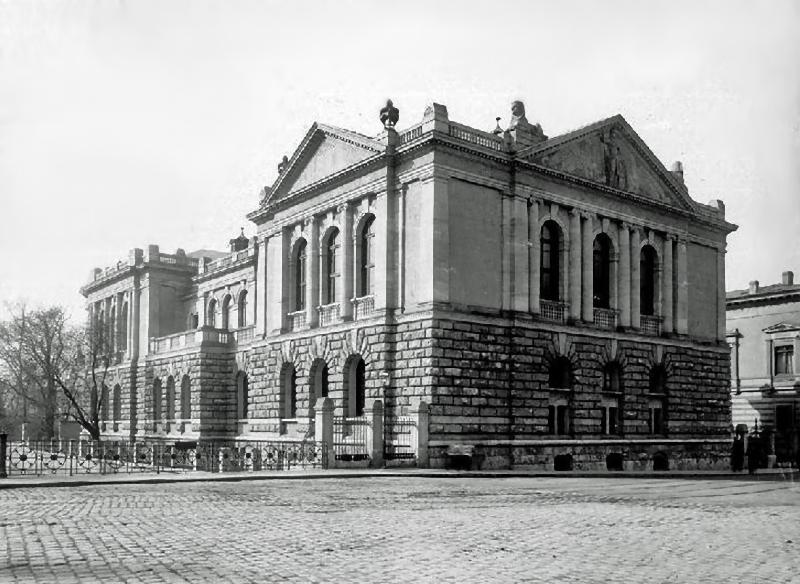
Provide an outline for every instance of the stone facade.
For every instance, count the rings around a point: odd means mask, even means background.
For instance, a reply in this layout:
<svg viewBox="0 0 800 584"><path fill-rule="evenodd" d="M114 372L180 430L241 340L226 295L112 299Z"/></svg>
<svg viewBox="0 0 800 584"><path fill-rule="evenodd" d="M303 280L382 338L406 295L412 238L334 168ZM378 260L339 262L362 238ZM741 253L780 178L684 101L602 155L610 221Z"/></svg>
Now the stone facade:
<svg viewBox="0 0 800 584"><path fill-rule="evenodd" d="M689 198L680 165L668 172L620 115L551 139L526 119L522 104L515 102L513 127L488 133L451 121L444 105L431 104L421 122L399 132L391 125L375 138L315 123L292 156L280 163L278 179L260 193L258 208L248 215L258 234L231 240L231 252L161 253L156 246L131 252L128 261L94 273L83 290L94 326L106 327L118 342L113 371L113 427L121 435L176 440L312 439L319 398L331 398L336 416L352 422L381 411L388 437L401 419L412 418L429 449L419 463L442 467L468 458L470 465L491 468L514 466L594 468L716 467L727 454L730 430L729 357L725 342L724 254L726 236L736 227L725 221L722 202L702 205Z"/></svg>
<svg viewBox="0 0 800 584"><path fill-rule="evenodd" d="M746 425L751 432L758 423L758 431L766 430L771 437L770 451L778 464L800 464L800 343L800 285L794 283L794 272L785 271L779 284L762 286L756 281L751 282L748 289L730 291L727 296L727 338L731 353L731 388L733 425Z"/></svg>

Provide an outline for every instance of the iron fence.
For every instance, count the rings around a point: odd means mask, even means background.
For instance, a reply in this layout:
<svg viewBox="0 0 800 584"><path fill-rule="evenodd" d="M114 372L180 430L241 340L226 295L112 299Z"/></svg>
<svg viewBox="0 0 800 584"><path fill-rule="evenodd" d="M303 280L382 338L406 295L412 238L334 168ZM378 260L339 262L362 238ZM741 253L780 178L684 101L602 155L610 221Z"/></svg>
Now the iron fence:
<svg viewBox="0 0 800 584"><path fill-rule="evenodd" d="M202 471L208 472L276 471L298 469L327 468L326 450L321 442L289 441L212 441L173 443L161 441L40 441L8 442L3 459L8 476L79 475L153 472L157 473Z"/></svg>
<svg viewBox="0 0 800 584"><path fill-rule="evenodd" d="M409 459L414 459L417 455L417 420L409 416L404 416L391 419L387 419L384 431L384 459L388 460Z"/></svg>
<svg viewBox="0 0 800 584"><path fill-rule="evenodd" d="M333 448L336 460L351 461L365 460L369 459L369 449L368 442L370 426L369 420L365 417L348 418L335 415L333 419Z"/></svg>

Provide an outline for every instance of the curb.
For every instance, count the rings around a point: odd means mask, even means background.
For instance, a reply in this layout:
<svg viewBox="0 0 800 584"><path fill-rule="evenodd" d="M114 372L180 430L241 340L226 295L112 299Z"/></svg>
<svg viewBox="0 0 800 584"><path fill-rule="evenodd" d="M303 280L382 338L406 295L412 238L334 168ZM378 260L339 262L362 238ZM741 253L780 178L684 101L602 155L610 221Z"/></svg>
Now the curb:
<svg viewBox="0 0 800 584"><path fill-rule="evenodd" d="M424 470L402 471L386 471L382 470L342 472L338 471L300 472L296 473L279 471L268 474L211 474L203 476L169 475L124 478L117 480L52 480L22 479L12 482L0 479L0 491L7 489L82 487L88 486L145 485L180 483L297 480L387 478L465 479L478 478L520 478L623 479L722 480L753 481L777 481L800 482L800 469L768 469L768 472L758 472L753 475L742 473L689 471L683 472L637 472L537 471L428 471ZM99 475L104 476L121 476L117 475Z"/></svg>

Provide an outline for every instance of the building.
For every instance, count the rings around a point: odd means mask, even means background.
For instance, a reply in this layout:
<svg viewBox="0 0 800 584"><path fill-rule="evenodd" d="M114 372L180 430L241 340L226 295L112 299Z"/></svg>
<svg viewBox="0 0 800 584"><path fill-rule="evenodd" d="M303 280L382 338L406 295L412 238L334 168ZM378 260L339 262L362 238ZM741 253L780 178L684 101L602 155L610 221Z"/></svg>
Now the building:
<svg viewBox="0 0 800 584"><path fill-rule="evenodd" d="M766 429L774 441L772 448L778 464L798 463L798 437L800 425L800 285L794 283L794 272L785 271L781 283L763 286L757 281L750 282L748 289L731 291L727 293L727 337L731 350L731 372L732 416L734 425L745 424L751 432L758 423L759 430Z"/></svg>
<svg viewBox="0 0 800 584"><path fill-rule="evenodd" d="M116 346L106 415L108 436L180 440L308 439L314 432L315 407L327 396L341 420L381 417L389 459L400 425L409 421L424 425L426 453L414 452L420 465L445 466L456 456L470 456L472 466L562 468L708 468L726 463L730 438L729 352L725 340L725 244L735 226L725 221L723 203L699 204L688 195L680 162L668 171L619 114L552 139L526 118L522 102L513 103L510 127L488 132L451 121L445 105L429 105L421 121L399 132L395 127L399 112L390 102L381 112L382 132L373 137L315 122L292 155L282 160L276 182L261 192L257 208L248 215L257 235L232 239L229 253L164 253L156 246L133 250L125 261L94 273L83 289L91 319L115 338Z"/></svg>

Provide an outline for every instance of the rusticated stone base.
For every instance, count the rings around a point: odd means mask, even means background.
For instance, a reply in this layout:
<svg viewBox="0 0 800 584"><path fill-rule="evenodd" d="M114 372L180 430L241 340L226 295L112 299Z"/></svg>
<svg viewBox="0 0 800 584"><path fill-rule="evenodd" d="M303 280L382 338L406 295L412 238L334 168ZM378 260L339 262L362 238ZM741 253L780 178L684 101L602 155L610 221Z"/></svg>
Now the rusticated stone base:
<svg viewBox="0 0 800 584"><path fill-rule="evenodd" d="M730 468L730 441L724 439L716 440L631 442L569 441L539 441L535 444L528 441L521 441L504 444L475 444L470 465L471 470L514 469L526 469L547 471L562 470L612 471L616 470L635 471L674 470L725 470ZM454 468L460 464L448 455L449 445L431 445L430 450L430 467L435 468ZM559 468L559 463L566 464L568 467ZM659 464L666 466L659 468Z"/></svg>

